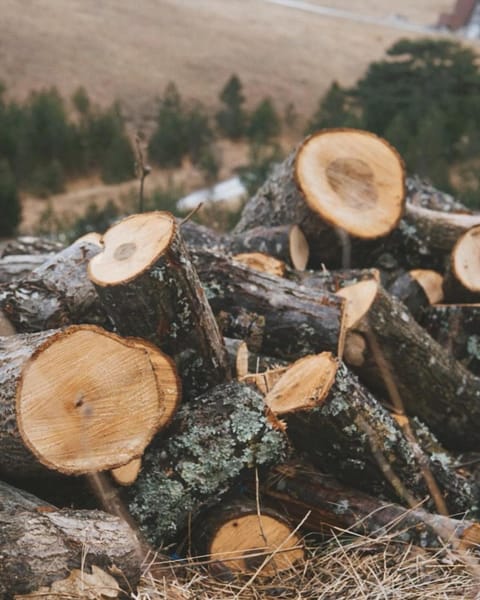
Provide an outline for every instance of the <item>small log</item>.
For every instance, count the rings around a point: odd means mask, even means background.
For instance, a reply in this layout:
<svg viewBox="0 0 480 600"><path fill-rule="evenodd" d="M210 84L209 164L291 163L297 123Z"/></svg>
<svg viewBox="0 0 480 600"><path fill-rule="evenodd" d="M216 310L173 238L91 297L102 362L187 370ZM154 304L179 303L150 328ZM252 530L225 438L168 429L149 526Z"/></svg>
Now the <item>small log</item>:
<svg viewBox="0 0 480 600"><path fill-rule="evenodd" d="M62 243L44 238L29 236L22 236L8 242L0 253L0 258L2 258L13 255L39 255L54 254L59 252L65 247Z"/></svg>
<svg viewBox="0 0 480 600"><path fill-rule="evenodd" d="M308 243L302 231L298 225L282 225L274 227L269 227L261 226L228 236L224 236L224 247L233 254L258 252L272 256L282 261L297 270L302 271L306 268L309 258L309 248Z"/></svg>
<svg viewBox="0 0 480 600"><path fill-rule="evenodd" d="M383 494L394 500L408 501L413 497L419 502L429 495L413 450L400 427L387 411L343 364L336 361L329 352L300 359L290 367L265 397L265 402L277 417L286 421L289 438L297 450L306 453L310 460L320 467L332 473L342 481L374 494ZM427 457L432 472L439 475L438 479L450 510L455 513L468 511L474 504L474 492L468 480L455 472L453 460L444 452L441 459ZM395 485L394 478L402 482Z"/></svg>
<svg viewBox="0 0 480 600"><path fill-rule="evenodd" d="M334 294L306 289L284 279L257 272L216 253L193 250L192 258L222 332L226 336L245 340L250 351L263 355L289 360L325 349L337 353L342 351L344 335L344 301Z"/></svg>
<svg viewBox="0 0 480 600"><path fill-rule="evenodd" d="M221 504L201 515L193 529L193 540L199 554L206 557L210 572L223 580L232 580L239 576L255 573L262 577L270 577L303 563L305 556L304 544L301 539L301 534L295 533L287 519L278 512L270 508L261 508L260 513L253 501L244 499L238 499Z"/></svg>
<svg viewBox="0 0 480 600"><path fill-rule="evenodd" d="M89 267L89 275L106 310L121 335L143 338L153 343L175 359L182 381L184 392L187 397L203 391L229 378L229 367L223 340L181 237L179 228L173 216L165 212L152 212L128 217L110 228L103 237L104 250L91 260Z"/></svg>
<svg viewBox="0 0 480 600"><path fill-rule="evenodd" d="M231 367L232 374L238 379L246 375L259 373L287 365L287 361L282 360L274 357L263 356L250 351L246 343L242 340L231 338L224 338L227 351Z"/></svg>
<svg viewBox="0 0 480 600"><path fill-rule="evenodd" d="M103 470L120 466L141 455L158 429L162 419L163 393L158 386L148 351L94 326L73 326L64 330L58 330L0 338L0 472L23 477L44 473L42 466L66 474L77 474Z"/></svg>
<svg viewBox="0 0 480 600"><path fill-rule="evenodd" d="M20 280L28 275L33 270L41 265L49 259L51 255L45 255L10 255L0 258L0 284L8 283Z"/></svg>
<svg viewBox="0 0 480 600"><path fill-rule="evenodd" d="M474 376L452 357L417 323L404 305L378 285L376 290L370 290L370 300L365 296L363 306L359 311L360 318L350 331L366 337L365 354L357 358L355 369L373 390L386 397L385 382L377 364L379 359L371 349L368 336L373 334L379 345L381 354L389 365L392 379L396 384L408 414L416 416L425 423L445 446L464 450L477 448L480 443L480 380ZM348 298L350 287L342 288L342 295Z"/></svg>
<svg viewBox="0 0 480 600"><path fill-rule="evenodd" d="M292 462L274 467L261 487L262 498L264 502L273 502L273 506L281 508L294 523L308 515L304 528L308 530L328 535L332 528L338 536L338 530L352 532L362 536L375 537L395 534L399 541L425 547L459 546L466 549L476 549L480 543L480 525L477 521L459 520L431 513L420 508L408 509L396 504L388 503L340 483L331 476L323 474L310 465Z"/></svg>
<svg viewBox="0 0 480 600"><path fill-rule="evenodd" d="M480 303L480 224L465 232L457 241L452 251L450 259L450 264L444 279L444 285L445 301L449 303Z"/></svg>
<svg viewBox="0 0 480 600"><path fill-rule="evenodd" d="M430 307L424 314L421 323L428 333L450 354L474 374L480 377L480 304L464 304L456 305L441 304Z"/></svg>
<svg viewBox="0 0 480 600"><path fill-rule="evenodd" d="M87 265L90 259L100 251L101 245L81 239L59 253L52 256L23 279L0 288L0 307L19 333L36 332L78 323L105 324L107 319L93 286L89 281L87 275Z"/></svg>
<svg viewBox="0 0 480 600"><path fill-rule="evenodd" d="M338 266L342 257L342 248L348 243L342 235L338 235L336 228L360 239L375 239L387 235L398 223L402 215L405 192L403 163L397 152L384 140L368 132L350 129L333 129L321 131L309 137L279 166L251 200L246 204L239 222L234 230L235 235L257 226L259 222L266 226L273 226L297 224L305 235L315 264L325 263L329 266Z"/></svg>
<svg viewBox="0 0 480 600"><path fill-rule="evenodd" d="M156 547L173 541L186 526L191 516L195 517L200 510L217 503L247 469L280 462L286 451L285 439L273 417L267 417L262 396L248 385L234 382L218 386L179 409L171 425L168 438L157 437L144 454L143 467L135 483L125 490L128 508L148 540Z"/></svg>
<svg viewBox="0 0 480 600"><path fill-rule="evenodd" d="M92 566L97 566L112 574L123 589L127 587L134 591L140 578L142 558L141 548L135 534L126 523L118 518L100 511L59 510L32 495L0 482L0 597L4 600L12 600L22 594L34 593L42 587L67 578L73 569L81 569L88 573Z"/></svg>
<svg viewBox="0 0 480 600"><path fill-rule="evenodd" d="M250 253L236 254L232 257L235 261L245 265L250 268L264 273L279 277L284 277L286 270L286 264L283 262L271 256L258 252Z"/></svg>
<svg viewBox="0 0 480 600"><path fill-rule="evenodd" d="M417 269L406 272L400 275L388 288L388 292L403 302L417 321L421 321L423 315L428 306L443 300L443 290L442 288L443 280L442 275L433 270Z"/></svg>

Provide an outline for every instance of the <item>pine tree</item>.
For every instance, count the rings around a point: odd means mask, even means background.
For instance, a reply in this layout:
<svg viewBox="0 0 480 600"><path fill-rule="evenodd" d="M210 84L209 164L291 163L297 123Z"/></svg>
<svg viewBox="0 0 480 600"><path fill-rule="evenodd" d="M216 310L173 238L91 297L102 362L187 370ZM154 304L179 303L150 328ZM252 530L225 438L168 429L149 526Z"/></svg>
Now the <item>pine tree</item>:
<svg viewBox="0 0 480 600"><path fill-rule="evenodd" d="M221 132L230 139L234 140L238 140L245 134L246 122L246 115L242 107L245 101L245 98L242 92L242 85L240 80L237 75L232 75L220 93L220 99L224 105L222 109L216 113L216 118L217 124Z"/></svg>
<svg viewBox="0 0 480 600"><path fill-rule="evenodd" d="M13 173L8 161L4 160L0 160L0 236L8 236L13 234L20 221L21 213L21 206Z"/></svg>
<svg viewBox="0 0 480 600"><path fill-rule="evenodd" d="M281 130L281 123L271 98L266 98L261 101L252 114L250 120L247 132L249 139L253 142L259 144L266 144L270 142L280 134Z"/></svg>

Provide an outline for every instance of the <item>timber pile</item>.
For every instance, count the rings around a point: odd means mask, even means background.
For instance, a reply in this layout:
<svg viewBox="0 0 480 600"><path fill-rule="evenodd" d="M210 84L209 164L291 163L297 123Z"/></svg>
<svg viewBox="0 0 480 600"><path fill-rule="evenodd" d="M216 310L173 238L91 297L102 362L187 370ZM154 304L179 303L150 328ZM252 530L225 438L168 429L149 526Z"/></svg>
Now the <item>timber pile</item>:
<svg viewBox="0 0 480 600"><path fill-rule="evenodd" d="M6 484L0 484L0 564L0 596L11 599L66 579L70 569L106 568L122 585L136 586L146 546L210 555L213 573L227 579L258 571L266 577L305 560L301 534L310 530L324 535L336 527L374 536L388 528L404 543L474 550L480 542L479 491L474 472L459 464L458 455L480 450L480 218L425 184L406 179L402 159L384 140L366 132L345 129L323 131L307 139L274 172L245 207L235 231L221 235L193 222L178 223L168 212L133 215L113 225L103 236L83 239L63 249L30 238L11 245L0 261L0 315L11 331L0 339L0 475L8 483L47 491L52 504ZM116 514L55 508L81 474L90 477L105 509ZM83 554L78 533L86 528L93 533ZM63 547L61 560L52 557L52 543Z"/></svg>

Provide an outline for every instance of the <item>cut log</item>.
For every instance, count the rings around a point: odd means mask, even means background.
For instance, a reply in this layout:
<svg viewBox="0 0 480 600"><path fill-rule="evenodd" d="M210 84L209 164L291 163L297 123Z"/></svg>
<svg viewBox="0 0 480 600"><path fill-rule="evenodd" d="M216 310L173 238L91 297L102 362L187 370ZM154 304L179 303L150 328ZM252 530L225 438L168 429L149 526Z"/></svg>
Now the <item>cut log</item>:
<svg viewBox="0 0 480 600"><path fill-rule="evenodd" d="M444 279L444 285L445 301L451 303L480 303L480 224L465 232L457 241L452 251L449 268Z"/></svg>
<svg viewBox="0 0 480 600"><path fill-rule="evenodd" d="M329 352L300 359L290 367L266 396L264 400L277 417L286 421L289 438L297 450L306 453L310 460L320 467L332 473L342 481L365 491L376 494L380 493L395 500L420 502L429 494L414 452L399 426L386 410L342 363L338 364ZM455 472L453 462L445 452L441 460L429 459L431 472L439 475L438 479L450 510L455 513L468 511L474 504L474 492L468 480Z"/></svg>
<svg viewBox="0 0 480 600"><path fill-rule="evenodd" d="M189 397L229 378L229 367L224 343L198 278L187 253L174 217L167 212L154 212L128 217L109 229L103 237L104 250L89 263L89 275L105 308L121 335L144 338L153 343L175 359L182 381L184 393Z"/></svg>
<svg viewBox="0 0 480 600"><path fill-rule="evenodd" d="M73 569L81 569L87 572L95 565L112 574L123 589L135 590L141 574L142 555L140 545L135 534L126 523L115 517L100 511L59 510L32 495L0 482L0 597L4 600L11 600L21 594L33 593L43 586L50 586L53 582L65 579Z"/></svg>
<svg viewBox="0 0 480 600"><path fill-rule="evenodd" d="M323 350L329 350L335 353L341 352L344 336L344 301L334 294L306 289L284 279L257 272L216 253L193 250L192 258L222 332L226 336L245 340L251 351L262 355L276 357L288 360Z"/></svg>
<svg viewBox="0 0 480 600"><path fill-rule="evenodd" d="M237 379L241 379L244 375L260 373L273 369L288 365L287 361L274 357L263 356L250 351L246 343L242 340L231 338L225 338L225 342L230 362L232 372Z"/></svg>
<svg viewBox="0 0 480 600"><path fill-rule="evenodd" d="M425 312L421 324L434 339L450 354L474 374L480 377L480 304L444 305L432 306Z"/></svg>
<svg viewBox="0 0 480 600"><path fill-rule="evenodd" d="M260 223L265 226L273 226L297 224L302 230L308 242L315 264L325 263L329 266L338 266L341 255L340 249L345 242L336 234L335 227L360 239L375 239L386 235L395 228L402 215L405 191L403 162L396 151L384 140L368 132L351 129L335 129L321 131L309 137L280 165L252 199L246 205L234 232L239 233L255 227Z"/></svg>
<svg viewBox="0 0 480 600"><path fill-rule="evenodd" d="M258 252L250 253L237 254L233 256L233 260L241 263L254 270L264 273L279 277L284 277L286 270L286 264L283 262L271 256Z"/></svg>
<svg viewBox="0 0 480 600"><path fill-rule="evenodd" d="M332 529L338 534L338 530L351 532L362 536L375 537L394 534L399 541L410 543L424 547L441 547L459 544L463 548L477 548L480 543L480 524L474 521L460 520L430 513L420 508L414 509L406 509L399 505L385 502L377 498L341 484L332 477L321 473L310 465L292 462L274 467L261 489L263 502L274 501L274 506L279 507L295 522L302 519L308 514L304 529L326 534Z"/></svg>
<svg viewBox="0 0 480 600"><path fill-rule="evenodd" d="M62 243L44 238L29 236L23 236L8 242L0 253L0 258L2 258L13 255L37 255L54 254L59 252L65 247Z"/></svg>
<svg viewBox="0 0 480 600"><path fill-rule="evenodd" d="M252 467L278 463L285 456L286 448L285 439L273 417L266 416L263 396L245 384L233 382L218 386L179 409L170 428L168 440L158 436L144 454L142 471L134 484L125 490L129 511L137 521L147 539L156 547L173 541L186 526L191 516L195 517L199 510L217 503L247 469Z"/></svg>
<svg viewBox="0 0 480 600"><path fill-rule="evenodd" d="M246 231L229 236L224 236L224 247L233 254L244 253L258 252L269 255L278 259L298 270L302 271L306 268L309 257L309 248L308 243L302 231L298 225L282 225L275 227L255 227ZM209 249L205 245L204 249Z"/></svg>
<svg viewBox="0 0 480 600"><path fill-rule="evenodd" d="M480 441L480 381L454 359L417 323L403 304L378 285L376 293L357 325L352 326L351 331L367 336L373 334L378 342L381 354L389 365L392 378L396 384L408 414L416 416L427 425L446 447L468 450L478 448ZM357 356L355 369L374 391L386 399L385 383L377 364L379 359L366 343L363 359ZM344 297L349 295L349 287L341 289Z"/></svg>
<svg viewBox="0 0 480 600"><path fill-rule="evenodd" d="M272 576L294 567L305 560L304 544L301 539L301 534L295 533L287 519L278 512L270 508L258 510L254 502L244 499L224 503L201 515L193 529L194 542L200 555L207 557L207 563L212 574L225 580L231 580L240 575L250 575L254 572L263 577Z"/></svg>
<svg viewBox="0 0 480 600"><path fill-rule="evenodd" d="M131 461L125 465L112 470L111 473L114 482L120 485L124 486L128 486L133 484L136 480L139 474L142 464L141 458L136 458Z"/></svg>
<svg viewBox="0 0 480 600"><path fill-rule="evenodd" d="M388 288L388 292L403 302L417 321L421 321L423 315L428 306L442 301L443 297L443 288L442 290L443 279L442 275L433 270L417 269L404 273L397 278Z"/></svg>
<svg viewBox="0 0 480 600"><path fill-rule="evenodd" d="M0 307L18 332L35 332L77 323L104 324L107 319L93 286L89 281L87 275L87 262L100 251L101 246L90 241L79 240L59 253L52 256L22 280L0 288Z"/></svg>
<svg viewBox="0 0 480 600"><path fill-rule="evenodd" d="M93 326L73 326L64 330L55 330L34 334L26 334L0 338L0 472L25 477L43 472L41 465L62 473L77 474L103 470L120 466L141 455L157 430L162 418L163 395L153 371L149 352L112 334Z"/></svg>

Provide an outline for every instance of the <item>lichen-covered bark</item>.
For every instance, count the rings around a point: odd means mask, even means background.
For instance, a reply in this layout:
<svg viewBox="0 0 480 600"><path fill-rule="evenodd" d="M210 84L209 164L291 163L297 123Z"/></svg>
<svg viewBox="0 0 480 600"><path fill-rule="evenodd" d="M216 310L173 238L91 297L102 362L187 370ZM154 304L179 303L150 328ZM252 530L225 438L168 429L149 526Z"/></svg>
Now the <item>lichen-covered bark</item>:
<svg viewBox="0 0 480 600"><path fill-rule="evenodd" d="M285 455L286 447L284 435L275 429L265 414L265 407L262 396L247 385L234 382L219 386L180 408L174 420L167 440L160 437L147 449L143 459L143 468L136 482L127 492L127 505L147 539L156 546L171 542L187 524L190 515L194 516L201 509L214 504L237 482L246 469L279 463Z"/></svg>
<svg viewBox="0 0 480 600"><path fill-rule="evenodd" d="M143 338L151 342L175 359L182 382L184 397L188 398L204 391L229 378L229 366L223 340L199 280L177 227L170 245L157 259L152 266L126 282L110 285L101 285L96 281L95 287L106 311L121 335Z"/></svg>
<svg viewBox="0 0 480 600"><path fill-rule="evenodd" d="M374 494L382 494L397 501L401 499L384 474L378 461L378 452L382 455L408 492L420 500L428 496L428 490L411 446L397 423L388 412L344 365L340 363L334 382L327 396L317 407L278 415L287 422L289 437L296 448L306 454L312 462L336 476L339 480ZM442 457L430 464L432 471L442 474L441 488L445 496L447 504L452 512L464 512L472 508L475 502L471 484L467 479L455 473L453 462L445 452Z"/></svg>
<svg viewBox="0 0 480 600"><path fill-rule="evenodd" d="M261 491L264 501L280 505L292 520L301 520L309 513L305 526L307 530L324 533L331 527L335 529L348 530L363 536L374 537L393 534L400 541L426 547L443 547L461 540L467 547L474 546L480 541L480 525L475 521L459 520L430 513L421 508L407 509L399 505L385 502L374 496L368 495L348 486L343 485L329 475L323 474L305 463L292 462L273 468Z"/></svg>
<svg viewBox="0 0 480 600"><path fill-rule="evenodd" d="M365 318L359 326L360 329L370 328L377 339L382 353L387 361L408 414L416 416L427 425L443 444L450 448L467 449L478 449L480 442L480 378L475 377L438 344L414 319L405 306L398 300L380 288ZM384 390L384 384L373 355L369 354L362 365L356 365L356 369L372 388L380 391Z"/></svg>
<svg viewBox="0 0 480 600"><path fill-rule="evenodd" d="M20 281L14 282L0 288L0 307L18 332L34 332L79 323L104 324L106 317L93 286L87 276L88 261L100 251L100 246L85 241L81 241L73 244L59 253L50 257Z"/></svg>
<svg viewBox="0 0 480 600"><path fill-rule="evenodd" d="M0 258L13 255L33 255L52 254L60 252L63 248L63 244L59 242L43 238L31 236L22 236L8 242L0 253Z"/></svg>
<svg viewBox="0 0 480 600"><path fill-rule="evenodd" d="M236 254L252 252L260 252L274 257L281 260L287 264L292 265L290 250L290 235L291 225L284 225L273 227L267 227L262 225L246 231L229 236L225 236L225 245L232 254Z"/></svg>
<svg viewBox="0 0 480 600"><path fill-rule="evenodd" d="M344 303L342 299L328 292L312 291L281 278L254 271L223 256L205 251L192 251L192 257L208 299L225 336L244 339L252 351L269 356L290 359L327 350L337 353L343 342L344 330Z"/></svg>
<svg viewBox="0 0 480 600"><path fill-rule="evenodd" d="M480 377L480 304L466 304L462 305L434 305L429 307L424 314L421 324L434 339L450 354L474 374Z"/></svg>
<svg viewBox="0 0 480 600"><path fill-rule="evenodd" d="M53 335L57 334L56 330L31 334L22 334L0 338L0 473L15 475L21 474L25 476L44 473L47 469L41 465L33 454L25 445L17 425L16 412L16 392L23 368L34 352Z"/></svg>
<svg viewBox="0 0 480 600"><path fill-rule="evenodd" d="M5 600L12 600L15 595L31 593L43 586L49 586L55 581L65 579L73 569L90 569L93 564L108 571L111 566L117 567L111 573L116 577L121 587L135 589L139 579L142 559L139 543L135 534L125 522L114 516L98 511L59 510L43 501L0 482L0 597Z"/></svg>
<svg viewBox="0 0 480 600"><path fill-rule="evenodd" d="M50 258L50 255L8 255L5 257L0 258L0 283L4 284L20 280L28 275L33 270L41 265Z"/></svg>

